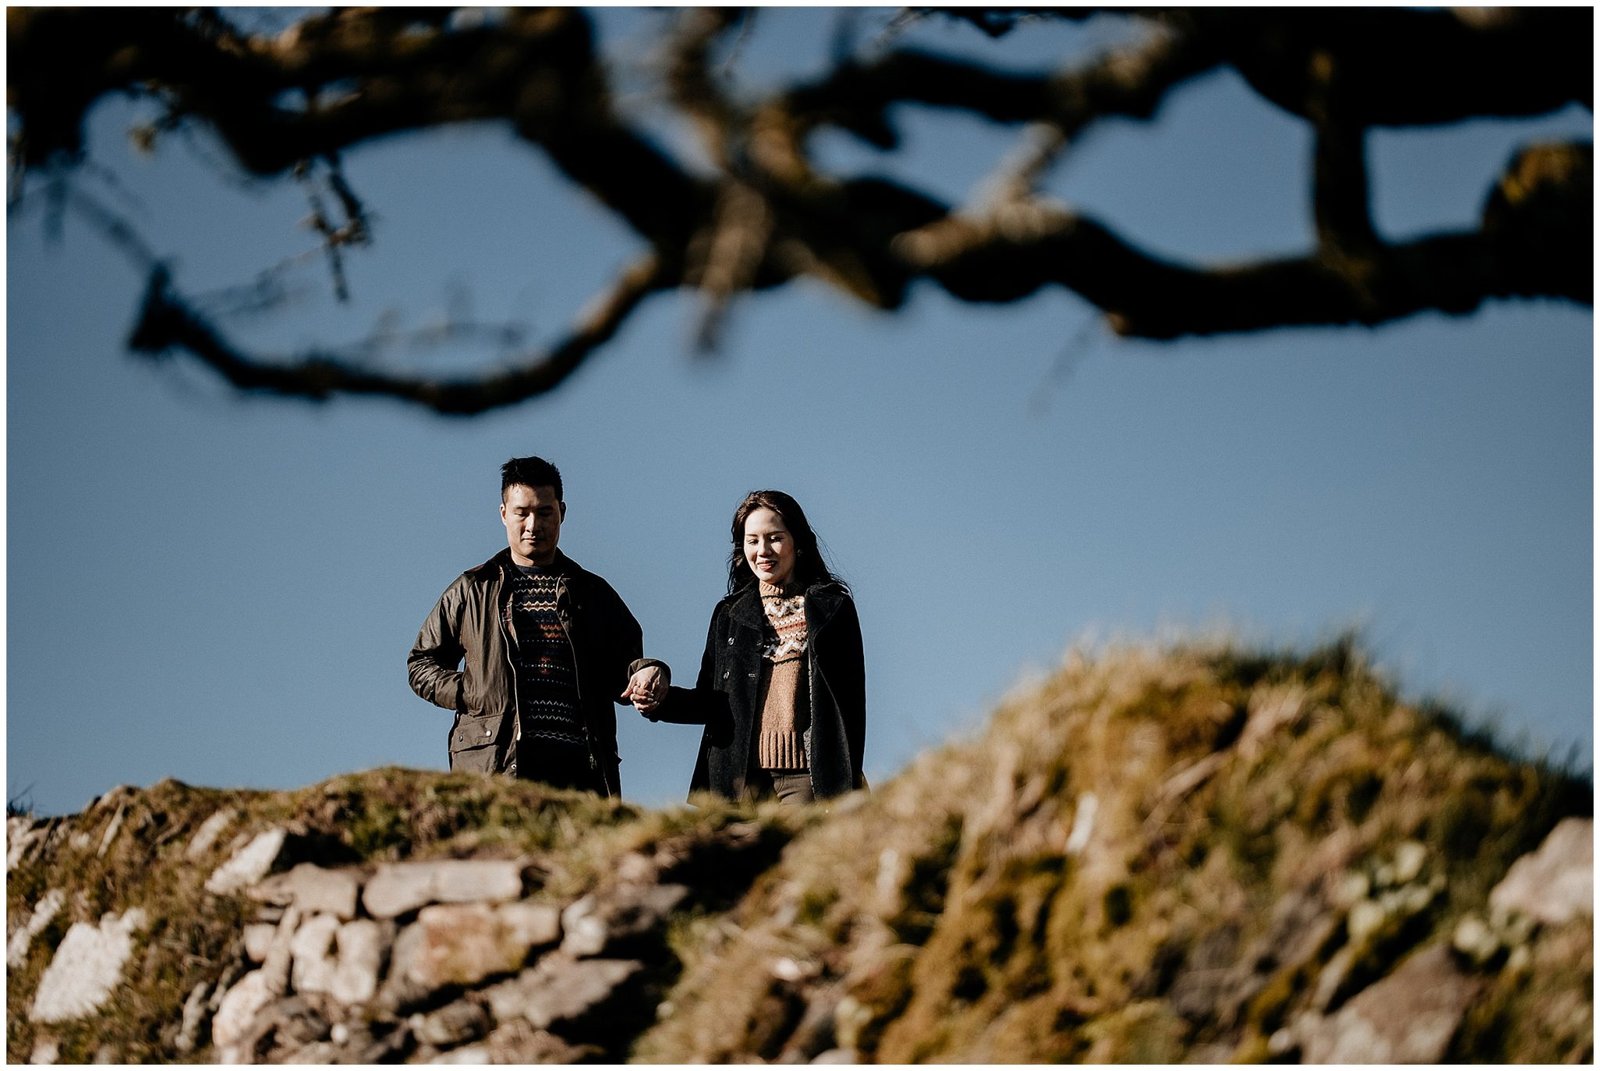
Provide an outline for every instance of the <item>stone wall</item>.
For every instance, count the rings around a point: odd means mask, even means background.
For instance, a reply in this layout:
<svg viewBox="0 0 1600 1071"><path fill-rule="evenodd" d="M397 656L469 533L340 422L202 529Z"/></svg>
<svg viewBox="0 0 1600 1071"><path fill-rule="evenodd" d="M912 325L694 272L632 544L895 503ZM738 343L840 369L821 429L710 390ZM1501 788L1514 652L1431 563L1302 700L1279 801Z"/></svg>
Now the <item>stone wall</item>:
<svg viewBox="0 0 1600 1071"><path fill-rule="evenodd" d="M205 895L219 908L228 899L248 905L230 954L189 991L171 1049L173 1058L212 1058L219 1062L366 1063L398 1062L557 1063L624 1060L634 1036L655 1020L657 1003L679 971L664 932L670 917L693 914L729 891L714 881L695 890L677 879L709 861L729 874L760 872L761 861L738 865L739 857L753 852L769 860L776 850L756 823L734 823L706 836L625 854L583 895L556 900L543 885L544 867L532 858L405 861L336 866L298 860L319 854L314 839L282 826L236 836L226 858L204 880ZM36 1032L31 1061L53 1063L60 1053L59 1031L109 1012L117 992L140 985L130 954L150 914L136 909L73 925L54 951L25 1013ZM69 900L55 887L11 921L8 959L14 967L27 962L34 941ZM64 820L8 822L9 864L14 867L61 835ZM197 830L184 854L201 860L239 816L220 811Z"/></svg>

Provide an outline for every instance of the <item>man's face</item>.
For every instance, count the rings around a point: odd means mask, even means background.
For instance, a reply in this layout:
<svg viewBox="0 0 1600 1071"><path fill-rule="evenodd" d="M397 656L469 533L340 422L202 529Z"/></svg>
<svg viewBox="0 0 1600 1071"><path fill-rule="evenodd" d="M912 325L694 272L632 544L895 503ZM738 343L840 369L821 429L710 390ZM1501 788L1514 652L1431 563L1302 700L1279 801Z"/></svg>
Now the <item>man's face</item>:
<svg viewBox="0 0 1600 1071"><path fill-rule="evenodd" d="M506 489L500 510L513 560L520 565L549 565L554 560L566 505L557 500L554 488L550 486L532 487L515 483Z"/></svg>

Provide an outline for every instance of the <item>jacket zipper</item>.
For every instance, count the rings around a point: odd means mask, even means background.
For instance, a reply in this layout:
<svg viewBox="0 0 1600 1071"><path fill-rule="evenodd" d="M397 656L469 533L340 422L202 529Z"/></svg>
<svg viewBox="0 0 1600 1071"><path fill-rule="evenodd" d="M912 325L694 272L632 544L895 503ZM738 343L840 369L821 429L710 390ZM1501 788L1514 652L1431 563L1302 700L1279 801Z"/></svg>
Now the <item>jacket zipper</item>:
<svg viewBox="0 0 1600 1071"><path fill-rule="evenodd" d="M512 655L511 644L517 640L507 621L506 603L510 596L505 599L497 597L495 610L498 624L503 640L504 653L512 684L513 704L512 712L514 727L511 758L508 767L514 777L518 774L517 768L520 752L520 743L522 732L520 699L515 661ZM501 579L501 591L505 591L505 574L502 570Z"/></svg>

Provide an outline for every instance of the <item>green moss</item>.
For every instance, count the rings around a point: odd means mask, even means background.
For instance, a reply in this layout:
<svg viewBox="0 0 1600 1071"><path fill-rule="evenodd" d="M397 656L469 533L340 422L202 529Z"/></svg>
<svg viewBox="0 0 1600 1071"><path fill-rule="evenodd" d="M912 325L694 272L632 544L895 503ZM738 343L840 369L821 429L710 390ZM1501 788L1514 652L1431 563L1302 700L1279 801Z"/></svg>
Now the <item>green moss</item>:
<svg viewBox="0 0 1600 1071"><path fill-rule="evenodd" d="M1101 1063L1170 1064L1181 1060L1188 1031L1186 1025L1162 1003L1146 1001L1133 1004L1088 1023L1081 1031L1090 1045L1086 1062Z"/></svg>
<svg viewBox="0 0 1600 1071"><path fill-rule="evenodd" d="M361 807L359 795L352 802L358 806L353 807L354 816L345 829L346 841L357 855L370 859L398 859L408 854L413 845L409 815L397 809L380 803L373 807Z"/></svg>
<svg viewBox="0 0 1600 1071"><path fill-rule="evenodd" d="M1229 1058L1230 1064L1260 1064L1269 1062L1272 1055L1268 1038L1258 1034L1250 1034L1241 1041Z"/></svg>
<svg viewBox="0 0 1600 1071"><path fill-rule="evenodd" d="M1262 1035L1270 1035L1285 1024L1296 1000L1302 996L1309 982L1313 981L1316 973L1303 965L1296 965L1288 969L1277 971L1248 1003L1245 1019L1247 1024Z"/></svg>

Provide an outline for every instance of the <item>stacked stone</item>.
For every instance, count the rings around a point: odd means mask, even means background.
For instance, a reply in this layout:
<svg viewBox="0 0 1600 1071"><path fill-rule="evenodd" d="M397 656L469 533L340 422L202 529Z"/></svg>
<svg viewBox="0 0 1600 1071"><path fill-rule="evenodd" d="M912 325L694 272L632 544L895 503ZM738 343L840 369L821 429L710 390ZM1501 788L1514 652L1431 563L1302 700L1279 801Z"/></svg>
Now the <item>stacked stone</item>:
<svg viewBox="0 0 1600 1071"><path fill-rule="evenodd" d="M216 896L244 895L258 906L216 978L196 985L184 1006L175 1049L182 1056L201 1054L209 1043L218 1062L371 1063L556 1063L625 1058L627 1044L655 1017L649 984L668 955L660 934L666 918L689 894L684 885L660 882L658 862L638 855L625 857L606 885L574 902L560 904L536 897L538 868L528 860L447 860L340 867L289 863L315 853L295 833L279 828L239 839L229 859L210 874L205 889ZM147 923L146 911L135 910L72 926L45 973L27 1013L35 1024L61 1023L95 1014L124 981L133 938ZM13 968L25 960L33 938L60 912L66 897L52 889L25 918L13 921L7 952ZM8 822L9 862L38 847L44 824ZM238 816L222 811L202 827L186 854L197 860ZM58 1048L47 1034L35 1045L32 1062L53 1063Z"/></svg>
<svg viewBox="0 0 1600 1071"><path fill-rule="evenodd" d="M281 830L260 835L215 872L207 887L220 894L242 891L262 906L242 935L240 961L209 994L197 987L185 1012L183 1047L192 1051L200 1045L207 1022L218 1059L224 1062L380 1062L547 1063L624 1057L626 1036L604 1026L620 1004L636 1000L662 922L689 892L684 886L655 884L651 864L639 858L607 888L564 906L528 898L536 870L527 859L410 862L332 869L308 863L257 880L286 847Z"/></svg>

